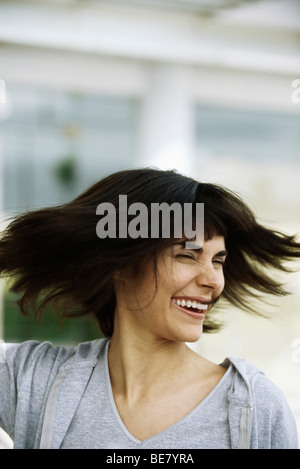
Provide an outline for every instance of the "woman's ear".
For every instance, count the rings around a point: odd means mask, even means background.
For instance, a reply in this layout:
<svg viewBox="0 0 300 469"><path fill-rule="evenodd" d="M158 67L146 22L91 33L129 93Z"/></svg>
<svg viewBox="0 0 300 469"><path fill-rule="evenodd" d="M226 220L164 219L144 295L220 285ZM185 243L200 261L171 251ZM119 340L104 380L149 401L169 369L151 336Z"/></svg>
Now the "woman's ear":
<svg viewBox="0 0 300 469"><path fill-rule="evenodd" d="M122 272L121 269L117 269L114 273L113 275L113 279L116 280L120 280L122 276Z"/></svg>
<svg viewBox="0 0 300 469"><path fill-rule="evenodd" d="M117 268L113 274L113 280L115 280L124 281L129 272L130 272L131 268L129 267L119 267L121 268Z"/></svg>
<svg viewBox="0 0 300 469"><path fill-rule="evenodd" d="M121 267L115 270L115 271L112 278L115 280L125 281L127 278L127 280L131 278L139 272L137 265L131 265L129 266Z"/></svg>

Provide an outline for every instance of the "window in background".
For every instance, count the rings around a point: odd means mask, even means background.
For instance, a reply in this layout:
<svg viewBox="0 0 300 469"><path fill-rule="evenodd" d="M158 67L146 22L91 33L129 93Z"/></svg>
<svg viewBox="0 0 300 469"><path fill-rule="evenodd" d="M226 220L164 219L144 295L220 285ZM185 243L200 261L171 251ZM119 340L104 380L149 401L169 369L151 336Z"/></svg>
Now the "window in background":
<svg viewBox="0 0 300 469"><path fill-rule="evenodd" d="M92 183L109 173L133 165L136 159L137 126L139 107L136 98L94 95L40 88L9 85L7 90L11 97L13 109L10 118L2 123L2 133L4 161L4 212L20 211L31 208L64 202L77 195Z"/></svg>
<svg viewBox="0 0 300 469"><path fill-rule="evenodd" d="M300 170L299 152L300 144L300 116L282 113L201 105L199 102L195 110L195 133L197 160L197 173L200 178L222 183L241 193L254 207L259 216L269 223L281 225L281 230L285 228L299 231L300 188L299 184Z"/></svg>
<svg viewBox="0 0 300 469"><path fill-rule="evenodd" d="M4 214L5 218L27 210L67 202L105 175L117 170L133 166L136 161L136 150L139 103L135 98L116 96L118 97L87 94L27 86L8 85L7 90L12 102L12 113L9 119L2 122L1 136L2 144L2 156L4 160ZM99 331L95 323L86 318L67 320L62 330L57 319L47 313L41 325L35 324L32 319L21 317L13 296L5 288L4 303L4 340L9 341L21 341L29 339L51 340L55 343L74 343L99 337Z"/></svg>

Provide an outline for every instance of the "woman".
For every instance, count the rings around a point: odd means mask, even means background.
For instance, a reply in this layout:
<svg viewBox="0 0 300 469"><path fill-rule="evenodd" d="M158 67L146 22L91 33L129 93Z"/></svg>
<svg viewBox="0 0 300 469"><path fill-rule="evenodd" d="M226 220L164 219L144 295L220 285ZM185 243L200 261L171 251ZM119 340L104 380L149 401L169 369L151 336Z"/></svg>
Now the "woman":
<svg viewBox="0 0 300 469"><path fill-rule="evenodd" d="M241 309L258 312L253 302L263 294L282 295L287 293L271 270L287 271L286 262L300 257L300 245L294 238L261 226L247 206L234 194L219 186L201 183L172 171L163 171L145 168L118 172L101 180L73 201L65 205L26 213L12 221L0 240L0 266L2 274L12 278L12 290L19 295L20 310L27 315L31 310L38 317L50 303L62 316L92 314L97 321L104 338L69 348L31 341L22 344L2 345L0 364L0 425L13 437L16 448L128 448L132 449L203 448L296 448L297 442L295 422L280 390L266 378L262 371L241 359L227 359L221 364L215 364L192 351L185 343L199 340L203 332L218 330L211 310L220 297ZM186 236L175 236L175 216L170 218L170 235L154 237L121 235L121 226L116 227L116 235L99 237L99 213L98 206L105 203L116 210L116 219L107 219L107 223L127 218L127 226L134 221L134 204L142 204L150 210L153 204L179 205L192 204L195 224L197 203L204 204L204 237L202 245L191 247ZM119 213L119 195L127 195L128 214Z"/></svg>

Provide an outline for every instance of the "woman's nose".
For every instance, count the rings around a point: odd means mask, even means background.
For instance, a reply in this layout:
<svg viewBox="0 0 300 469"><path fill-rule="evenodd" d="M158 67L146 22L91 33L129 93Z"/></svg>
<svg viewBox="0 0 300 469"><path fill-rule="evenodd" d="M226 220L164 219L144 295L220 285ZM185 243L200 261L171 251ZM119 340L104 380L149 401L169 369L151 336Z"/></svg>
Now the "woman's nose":
<svg viewBox="0 0 300 469"><path fill-rule="evenodd" d="M196 279L198 286L205 287L210 289L213 290L222 288L224 283L223 273L221 271L214 269L216 268L212 265L202 265Z"/></svg>

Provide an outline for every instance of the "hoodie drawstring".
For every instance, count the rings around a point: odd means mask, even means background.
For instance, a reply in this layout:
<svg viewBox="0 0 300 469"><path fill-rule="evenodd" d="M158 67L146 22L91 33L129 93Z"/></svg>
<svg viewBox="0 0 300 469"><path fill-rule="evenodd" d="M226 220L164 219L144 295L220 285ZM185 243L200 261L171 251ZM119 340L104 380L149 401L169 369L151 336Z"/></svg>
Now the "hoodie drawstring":
<svg viewBox="0 0 300 469"><path fill-rule="evenodd" d="M252 407L243 407L241 412L240 427L240 433L239 438L238 449L249 449L250 447L251 430L252 426L252 417L253 411Z"/></svg>

